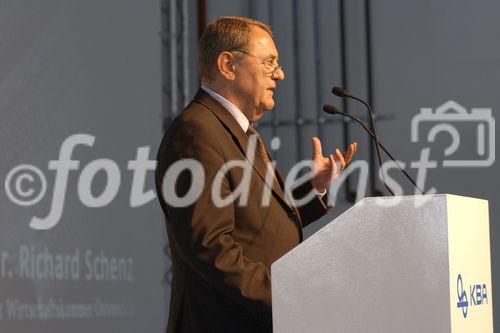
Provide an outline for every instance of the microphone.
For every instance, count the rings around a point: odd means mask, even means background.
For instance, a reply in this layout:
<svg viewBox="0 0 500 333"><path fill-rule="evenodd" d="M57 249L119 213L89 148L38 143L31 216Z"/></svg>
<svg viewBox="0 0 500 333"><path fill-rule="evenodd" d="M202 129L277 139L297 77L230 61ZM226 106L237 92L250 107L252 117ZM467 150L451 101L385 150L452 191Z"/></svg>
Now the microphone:
<svg viewBox="0 0 500 333"><path fill-rule="evenodd" d="M375 141L375 134L358 118L349 114L339 111L337 107L327 104L323 106L323 111L329 114L335 115L339 115L350 118L362 126L364 130L368 133L371 139ZM385 147L382 143L378 143L379 146L386 154L396 165L403 173L410 182L425 196L425 192L419 188L419 187L409 174L404 170L398 162L392 155ZM333 89L338 88L337 86ZM340 87L339 89L343 91Z"/></svg>
<svg viewBox="0 0 500 333"><path fill-rule="evenodd" d="M373 130L374 140L375 143L377 156L380 168L382 169L382 165L380 154L380 149L378 139L375 128L375 125L373 119L373 111L370 105L361 99L357 97L350 94L341 87L332 87L332 93L337 96L344 98L351 98L358 101L364 105L368 109L369 113L369 117L371 126ZM382 171L382 179L384 184L386 188L393 196L395 195L393 191L387 184L385 180L385 176L383 170Z"/></svg>
<svg viewBox="0 0 500 333"><path fill-rule="evenodd" d="M340 87L336 86L332 88L332 93L337 96L340 97L348 97L348 95L344 89Z"/></svg>

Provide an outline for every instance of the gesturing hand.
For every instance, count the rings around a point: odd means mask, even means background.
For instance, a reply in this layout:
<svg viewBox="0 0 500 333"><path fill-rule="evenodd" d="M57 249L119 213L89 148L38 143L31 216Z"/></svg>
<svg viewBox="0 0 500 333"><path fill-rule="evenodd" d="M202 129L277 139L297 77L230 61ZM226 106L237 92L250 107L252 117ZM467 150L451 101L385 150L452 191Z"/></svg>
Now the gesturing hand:
<svg viewBox="0 0 500 333"><path fill-rule="evenodd" d="M332 153L327 157L323 157L321 142L317 137L312 137L313 153L312 162L313 160L314 175L311 181L312 186L320 193L324 192L329 186L332 180L336 178L343 171L345 167L351 160L357 149L357 143L355 142L350 144L348 150L344 154L337 148L335 151L335 157Z"/></svg>

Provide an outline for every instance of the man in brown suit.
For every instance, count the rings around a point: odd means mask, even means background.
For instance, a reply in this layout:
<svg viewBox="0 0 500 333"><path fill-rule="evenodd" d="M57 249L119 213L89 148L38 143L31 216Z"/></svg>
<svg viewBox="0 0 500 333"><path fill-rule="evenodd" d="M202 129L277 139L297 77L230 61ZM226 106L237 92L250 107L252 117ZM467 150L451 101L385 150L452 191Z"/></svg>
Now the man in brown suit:
<svg viewBox="0 0 500 333"><path fill-rule="evenodd" d="M166 216L172 263L172 281L168 332L272 332L270 265L302 241L302 227L315 220L327 212L325 192L332 180L341 172L356 150L356 144L352 144L344 155L337 149L334 155L322 156L320 139L313 138L313 158L314 172L312 178L293 190L293 198L287 196L282 176L270 168L270 160L262 140L251 124L261 118L265 112L274 108L273 91L278 80L284 79L284 72L278 64L278 55L270 28L263 23L242 17L224 17L216 20L209 25L200 41L199 68L202 86L192 101L171 124L161 143L157 158L156 184L162 208ZM302 199L307 195L313 199L297 208L294 200Z"/></svg>

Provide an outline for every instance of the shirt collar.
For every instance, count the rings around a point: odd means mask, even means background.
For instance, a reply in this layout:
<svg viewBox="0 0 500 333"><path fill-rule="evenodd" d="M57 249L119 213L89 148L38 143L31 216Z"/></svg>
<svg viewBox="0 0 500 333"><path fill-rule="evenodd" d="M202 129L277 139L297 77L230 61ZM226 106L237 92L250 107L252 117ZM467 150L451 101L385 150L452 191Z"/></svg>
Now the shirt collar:
<svg viewBox="0 0 500 333"><path fill-rule="evenodd" d="M230 113L236 120L245 133L247 132L249 125L249 121L242 111L232 103L218 93L203 85L200 87L209 94L213 98L223 105L223 107L229 111Z"/></svg>

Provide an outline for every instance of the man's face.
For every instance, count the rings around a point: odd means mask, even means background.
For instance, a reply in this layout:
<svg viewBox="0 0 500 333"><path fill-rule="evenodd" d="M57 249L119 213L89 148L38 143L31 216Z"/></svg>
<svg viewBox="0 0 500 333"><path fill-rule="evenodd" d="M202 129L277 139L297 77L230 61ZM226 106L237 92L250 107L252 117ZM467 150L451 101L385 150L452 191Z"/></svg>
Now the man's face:
<svg viewBox="0 0 500 333"><path fill-rule="evenodd" d="M284 74L282 70L278 70L273 72L269 65L263 64L264 61L277 67L278 61L278 52L274 43L270 35L264 30L258 27L252 27L252 33L249 47L245 51L249 53L237 51L233 53L238 56L238 65L235 72L235 77L234 84L235 94L240 100L239 106L242 111L251 122L259 120L264 114L268 110L272 109L275 104L273 97L276 81L284 79Z"/></svg>

